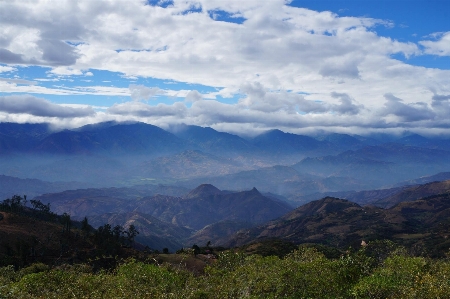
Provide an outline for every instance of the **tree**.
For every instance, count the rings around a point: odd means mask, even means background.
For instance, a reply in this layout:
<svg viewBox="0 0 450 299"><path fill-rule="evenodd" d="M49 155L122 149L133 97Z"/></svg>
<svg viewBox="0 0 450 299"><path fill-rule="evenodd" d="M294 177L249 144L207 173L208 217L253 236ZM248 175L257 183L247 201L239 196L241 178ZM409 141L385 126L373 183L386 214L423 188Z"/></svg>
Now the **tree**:
<svg viewBox="0 0 450 299"><path fill-rule="evenodd" d="M81 229L86 239L87 236L88 237L91 230L91 226L89 225L87 217L83 217L85 218L81 221Z"/></svg>
<svg viewBox="0 0 450 299"><path fill-rule="evenodd" d="M48 205L43 204L40 200L36 200L32 199L34 200L30 200L30 202L33 208L33 210L38 211L36 212L49 213L50 211L50 203L46 204Z"/></svg>
<svg viewBox="0 0 450 299"><path fill-rule="evenodd" d="M71 221L70 215L66 213L65 213L61 216L61 220L60 220L63 225L63 232L65 231L69 233L70 232L71 224L72 224Z"/></svg>
<svg viewBox="0 0 450 299"><path fill-rule="evenodd" d="M134 225L130 225L127 231L126 230L127 237L127 241L130 247L132 247L134 244L134 239L139 233L135 227Z"/></svg>
<svg viewBox="0 0 450 299"><path fill-rule="evenodd" d="M22 197L18 195L14 195L11 199L5 199L0 205L0 209L14 213L18 213L22 212L27 202L25 194L23 198Z"/></svg>
<svg viewBox="0 0 450 299"><path fill-rule="evenodd" d="M194 251L194 255L196 255L200 253L200 247L198 245L194 244L192 247L193 251Z"/></svg>

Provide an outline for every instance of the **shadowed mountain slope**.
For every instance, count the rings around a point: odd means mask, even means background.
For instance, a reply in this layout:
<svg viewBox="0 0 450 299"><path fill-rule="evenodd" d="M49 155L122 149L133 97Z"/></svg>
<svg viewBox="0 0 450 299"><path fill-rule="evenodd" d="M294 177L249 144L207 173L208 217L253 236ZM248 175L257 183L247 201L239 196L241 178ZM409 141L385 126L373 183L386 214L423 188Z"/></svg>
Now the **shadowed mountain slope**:
<svg viewBox="0 0 450 299"><path fill-rule="evenodd" d="M150 190L140 190L125 188L114 188L75 190L52 194L46 194L35 198L46 204L50 203L53 210L60 214L66 212L75 217L96 216L108 213L125 213L134 211L152 216L160 220L180 226L184 226L196 230L200 229L207 225L225 220L229 220L241 222L262 223L279 217L292 209L289 205L279 200L265 197L255 188L249 191L235 192L224 192L210 185L202 185L190 192L184 197L178 197L156 194Z"/></svg>
<svg viewBox="0 0 450 299"><path fill-rule="evenodd" d="M389 208L394 206L402 202L412 201L437 194L441 194L450 193L450 180L439 182L433 182L422 185L418 185L405 188L402 191L395 194L376 201L372 204L385 208Z"/></svg>
<svg viewBox="0 0 450 299"><path fill-rule="evenodd" d="M282 202L273 200L262 195L255 188L249 191L227 193L211 194L211 187L202 188L202 192L194 191L195 196L192 194L186 198L177 198L162 196L157 196L144 198L138 202L136 210L151 215L164 221L198 230L209 224L224 220L230 220L242 222L261 223L278 217L291 210L289 206Z"/></svg>
<svg viewBox="0 0 450 299"><path fill-rule="evenodd" d="M164 222L152 216L136 212L130 212L126 213L110 213L89 217L89 223L96 228L106 223L112 226L120 225L126 228L133 224L140 234L135 238L138 242L153 249L163 250L166 246L171 252L184 247L184 243L181 242L191 235L192 231L186 228L174 225L170 223Z"/></svg>
<svg viewBox="0 0 450 299"><path fill-rule="evenodd" d="M238 246L262 240L277 238L298 244L303 243L320 243L345 248L349 246L359 247L362 240L369 241L379 239L389 239L412 248L422 254L428 254L432 256L442 256L448 249L450 245L448 238L450 231L450 193L445 193L422 198L414 201L403 202L389 209L384 209L373 206L362 207L346 200L328 197L307 204L275 220L254 228L241 230L221 245L228 246Z"/></svg>

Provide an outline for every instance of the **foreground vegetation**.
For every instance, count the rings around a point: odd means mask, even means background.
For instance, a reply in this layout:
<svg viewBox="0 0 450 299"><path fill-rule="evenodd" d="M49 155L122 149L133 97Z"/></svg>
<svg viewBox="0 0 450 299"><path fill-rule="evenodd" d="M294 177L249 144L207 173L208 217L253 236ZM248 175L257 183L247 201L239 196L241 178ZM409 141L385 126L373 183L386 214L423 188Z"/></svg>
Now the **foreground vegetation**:
<svg viewBox="0 0 450 299"><path fill-rule="evenodd" d="M166 263L158 264L153 257L146 262L129 259L120 263L113 269L94 272L91 266L84 265L60 266L52 268L43 264L37 264L18 270L10 266L0 268L0 298L450 298L450 260L409 256L404 249L397 248L390 242L384 241L371 244L356 252L348 252L337 258L328 258L316 248L308 246L302 246L284 257L252 255L231 251L224 252L200 274L187 270L182 259L179 263ZM189 254L178 254L186 259L190 258Z"/></svg>

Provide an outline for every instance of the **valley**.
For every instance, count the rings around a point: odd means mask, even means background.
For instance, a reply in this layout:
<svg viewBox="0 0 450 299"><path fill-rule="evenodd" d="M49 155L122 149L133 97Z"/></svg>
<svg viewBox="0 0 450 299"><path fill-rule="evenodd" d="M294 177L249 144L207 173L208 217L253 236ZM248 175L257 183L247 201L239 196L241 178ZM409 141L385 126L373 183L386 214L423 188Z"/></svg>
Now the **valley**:
<svg viewBox="0 0 450 299"><path fill-rule="evenodd" d="M5 199L17 194L49 204L53 212L60 215L66 213L74 220L81 221L86 217L95 229L104 225L128 227L132 224L140 233L136 240L143 246L159 250L167 247L171 252L194 244L232 247L272 239L282 239L296 244L315 243L341 248L356 246L363 240L389 239L430 251L430 244L438 244L435 255L439 255L446 245L447 231L436 226L447 218L424 223L419 215L429 213L445 216L447 194L449 190L450 142L446 139L408 134L404 136L363 136L332 133L313 136L304 136L273 130L250 138L217 131L211 128L181 125L166 130L143 123L107 122L56 132L43 125L0 123L0 172L0 193ZM428 210L416 207L419 201L434 197Z"/></svg>

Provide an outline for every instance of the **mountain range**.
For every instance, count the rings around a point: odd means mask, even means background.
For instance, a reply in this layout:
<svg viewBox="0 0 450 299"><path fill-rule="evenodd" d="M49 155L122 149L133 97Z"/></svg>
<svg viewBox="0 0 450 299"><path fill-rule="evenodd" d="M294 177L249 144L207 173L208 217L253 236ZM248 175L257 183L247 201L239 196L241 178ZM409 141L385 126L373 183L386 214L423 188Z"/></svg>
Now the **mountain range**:
<svg viewBox="0 0 450 299"><path fill-rule="evenodd" d="M95 187L131 186L144 182L148 183L180 185L189 188L194 188L200 184L207 183L218 185L221 189L244 190L255 187L264 192L278 193L294 201L298 197L319 192L356 191L390 186L403 181L447 171L450 163L450 141L442 138L421 136L412 134L400 136L364 136L332 133L315 136L307 136L271 130L254 137L242 137L210 128L184 125L173 126L167 130L148 124L135 122L105 122L68 130L57 130L45 124L24 124L0 123L0 173L4 175L48 181L76 181Z"/></svg>
<svg viewBox="0 0 450 299"><path fill-rule="evenodd" d="M238 192L221 190L210 184L203 184L192 190L177 189L161 186L156 190L125 188L83 189L43 195L35 198L44 203L50 203L52 209L60 213L70 213L74 219L80 220L86 216L95 228L104 224L128 226L132 224L141 232L138 239L142 244L159 249L166 247L174 250L194 244L203 245L207 243L229 247L239 246L270 239L280 239L298 244L303 243L318 243L343 248L347 246L357 246L362 240L389 239L429 250L428 242L440 244L437 250L441 252L446 243L447 229L442 225L448 221L446 211L450 211L450 180L381 190L365 191L348 195L360 203L334 197L327 197L312 201L294 209L281 199L263 195L256 189ZM181 196L165 195L160 193L180 194L185 191Z"/></svg>
<svg viewBox="0 0 450 299"><path fill-rule="evenodd" d="M357 248L364 242L387 239L406 246L416 254L422 254L430 256L443 256L450 246L449 236L450 232L450 196L449 187L450 181L445 181L415 187L404 190L392 197L390 204L398 203L385 209L370 205L362 206L344 199L328 197L308 203L277 219L256 227L241 230L224 241L222 245L228 247L241 246L250 243L273 239L280 239L298 244L305 243L318 243L344 249L350 246Z"/></svg>
<svg viewBox="0 0 450 299"><path fill-rule="evenodd" d="M104 222L123 225L136 224L143 233L138 237L147 245L168 247L173 250L190 243L241 244L257 239L281 237L294 242L320 242L338 246L351 244L362 238L394 236L405 234L409 228L404 222L388 222L389 219L404 219L408 223L417 223L417 215L411 218L395 208L408 201L412 202L448 192L448 185L444 182L439 184L432 181L450 179L450 140L445 138L405 133L397 136L380 134L364 136L332 133L308 136L272 130L251 137L232 134L198 126L180 125L165 129L139 122L105 122L68 130L58 130L46 124L24 124L0 123L0 195L5 198L18 194L38 199L45 204L50 203L52 210L60 214L67 213L79 221L86 216L97 226ZM420 235L425 228L414 224L410 229ZM263 226L270 220L270 230ZM436 228L431 222L426 229Z"/></svg>
<svg viewBox="0 0 450 299"><path fill-rule="evenodd" d="M283 201L262 195L257 189L239 192L223 191L209 184L203 184L181 196L172 196L183 189L173 190L174 188L161 186L152 190L151 188L113 188L68 190L63 192L46 194L34 198L45 204L50 204L51 209L59 214L68 213L73 219L82 220L85 216L95 228L105 223L126 226L133 224L141 233L139 237L140 242L151 247L160 244L159 250L165 247L175 251L183 246L189 238L195 239L194 234L208 226L222 223L222 228L230 234L241 228L263 223L281 216L293 208ZM223 223L229 223L228 228L223 228ZM215 240L212 234L210 239ZM243 227L241 223L247 223ZM160 193L171 194L165 195Z"/></svg>

